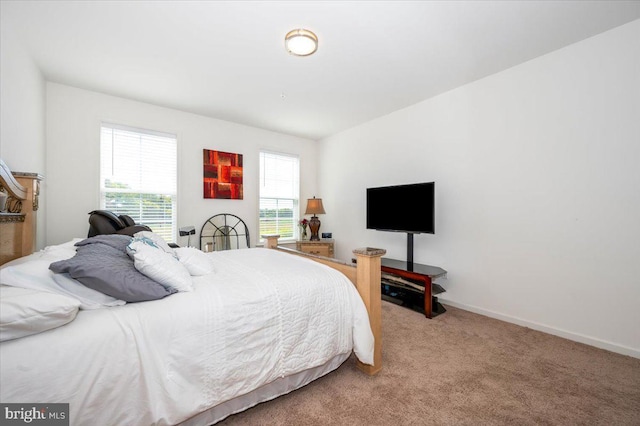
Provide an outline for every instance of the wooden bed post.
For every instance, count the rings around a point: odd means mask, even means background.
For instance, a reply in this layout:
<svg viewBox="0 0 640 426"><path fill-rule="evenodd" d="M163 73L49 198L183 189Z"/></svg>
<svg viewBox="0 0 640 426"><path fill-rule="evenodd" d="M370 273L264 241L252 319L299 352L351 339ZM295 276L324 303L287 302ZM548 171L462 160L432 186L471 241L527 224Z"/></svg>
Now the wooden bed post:
<svg viewBox="0 0 640 426"><path fill-rule="evenodd" d="M23 239L22 244L23 256L33 253L36 248L36 237L37 215L37 211L39 207L40 182L43 178L41 174L34 173L12 172L16 179L27 191L27 195L25 199L22 203L22 208L21 213L25 214L25 218L23 232Z"/></svg>
<svg viewBox="0 0 640 426"><path fill-rule="evenodd" d="M353 250L356 260L356 265L350 264L331 258L306 253L292 249L278 246L278 239L281 235L261 235L265 242L264 248L274 249L305 257L333 268L344 274L356 287L366 307L372 332L374 337L374 365L368 365L357 361L357 367L366 374L373 375L379 372L382 368L382 341L381 298L381 258L387 251L383 249L366 247Z"/></svg>
<svg viewBox="0 0 640 426"><path fill-rule="evenodd" d="M14 259L31 254L36 249L36 216L38 208L39 186L43 177L36 173L27 173L11 172L7 165L0 158L0 190L5 198L4 211L0 211L0 265Z"/></svg>
<svg viewBox="0 0 640 426"><path fill-rule="evenodd" d="M381 306L381 258L387 251L383 249L371 248L367 247L354 250L357 260L357 264L356 268L357 272L356 286L358 291L366 306L369 317L371 327L374 337L374 365L366 365L357 360L357 367L366 374L373 375L379 372L382 368L382 337Z"/></svg>
<svg viewBox="0 0 640 426"><path fill-rule="evenodd" d="M278 242L280 235L262 235L266 242L265 243L265 248L268 248L273 249L277 248Z"/></svg>

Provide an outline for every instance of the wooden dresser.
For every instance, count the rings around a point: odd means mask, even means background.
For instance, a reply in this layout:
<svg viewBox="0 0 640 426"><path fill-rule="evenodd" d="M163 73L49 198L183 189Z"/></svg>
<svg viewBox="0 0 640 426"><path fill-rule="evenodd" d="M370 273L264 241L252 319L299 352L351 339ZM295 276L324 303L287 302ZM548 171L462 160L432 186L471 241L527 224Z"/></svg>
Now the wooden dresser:
<svg viewBox="0 0 640 426"><path fill-rule="evenodd" d="M334 257L334 239L322 239L317 241L304 240L300 241L296 241L296 250L311 254L332 258Z"/></svg>

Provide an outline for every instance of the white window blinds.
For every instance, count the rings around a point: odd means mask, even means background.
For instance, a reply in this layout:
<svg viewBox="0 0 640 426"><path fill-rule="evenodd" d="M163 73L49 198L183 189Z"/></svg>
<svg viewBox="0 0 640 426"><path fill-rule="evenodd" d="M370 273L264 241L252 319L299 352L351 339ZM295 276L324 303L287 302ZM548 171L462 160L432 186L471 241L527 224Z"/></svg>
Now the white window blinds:
<svg viewBox="0 0 640 426"><path fill-rule="evenodd" d="M260 179L259 234L279 234L282 239L295 239L297 235L297 223L299 215L299 160L297 156L267 152L260 152Z"/></svg>
<svg viewBox="0 0 640 426"><path fill-rule="evenodd" d="M176 233L177 157L177 138L173 135L104 123L101 127L101 208L112 211L117 214L125 214L130 216L138 223L146 225L169 242L174 242Z"/></svg>

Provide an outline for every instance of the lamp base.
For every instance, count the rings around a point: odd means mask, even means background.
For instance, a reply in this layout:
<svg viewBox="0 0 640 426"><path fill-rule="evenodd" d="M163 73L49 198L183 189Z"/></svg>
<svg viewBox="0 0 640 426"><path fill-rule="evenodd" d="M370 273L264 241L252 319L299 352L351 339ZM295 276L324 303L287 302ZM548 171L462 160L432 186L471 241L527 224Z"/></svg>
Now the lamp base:
<svg viewBox="0 0 640 426"><path fill-rule="evenodd" d="M321 225L321 223L317 216L313 215L309 222L309 227L311 231L311 236L310 241L319 241L320 239L318 235L319 230Z"/></svg>

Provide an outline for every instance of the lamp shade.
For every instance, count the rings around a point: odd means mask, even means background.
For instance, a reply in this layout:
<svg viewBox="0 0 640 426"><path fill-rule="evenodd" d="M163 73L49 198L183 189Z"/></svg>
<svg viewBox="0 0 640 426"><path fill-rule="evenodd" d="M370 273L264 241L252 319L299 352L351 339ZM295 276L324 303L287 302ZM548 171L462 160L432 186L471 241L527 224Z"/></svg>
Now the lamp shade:
<svg viewBox="0 0 640 426"><path fill-rule="evenodd" d="M325 214L325 211L322 203L322 199L320 199L313 197L315 198L309 199L308 199L306 208L305 215L310 215Z"/></svg>

